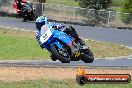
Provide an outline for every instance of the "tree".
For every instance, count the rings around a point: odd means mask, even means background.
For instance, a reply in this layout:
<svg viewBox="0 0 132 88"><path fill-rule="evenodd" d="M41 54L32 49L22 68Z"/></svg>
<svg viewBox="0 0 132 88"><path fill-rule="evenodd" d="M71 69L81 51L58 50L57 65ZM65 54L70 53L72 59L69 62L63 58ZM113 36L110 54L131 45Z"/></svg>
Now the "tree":
<svg viewBox="0 0 132 88"><path fill-rule="evenodd" d="M120 16L123 17L121 19L124 23L128 24L132 23L132 0L126 0L126 2L124 6L122 12L124 13ZM125 14L126 13L128 14Z"/></svg>
<svg viewBox="0 0 132 88"><path fill-rule="evenodd" d="M80 7L85 8L94 9L98 10L102 9L106 9L110 6L111 2L111 0L76 0L74 1L78 1L80 6Z"/></svg>

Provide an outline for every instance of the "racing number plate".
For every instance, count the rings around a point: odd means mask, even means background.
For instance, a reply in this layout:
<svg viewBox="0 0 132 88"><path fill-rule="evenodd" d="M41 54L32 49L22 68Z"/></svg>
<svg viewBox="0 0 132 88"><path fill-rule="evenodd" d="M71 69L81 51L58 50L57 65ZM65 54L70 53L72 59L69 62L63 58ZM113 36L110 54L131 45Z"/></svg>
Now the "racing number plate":
<svg viewBox="0 0 132 88"><path fill-rule="evenodd" d="M48 30L40 37L40 41L43 43L44 43L49 39L52 34L53 33L49 30Z"/></svg>

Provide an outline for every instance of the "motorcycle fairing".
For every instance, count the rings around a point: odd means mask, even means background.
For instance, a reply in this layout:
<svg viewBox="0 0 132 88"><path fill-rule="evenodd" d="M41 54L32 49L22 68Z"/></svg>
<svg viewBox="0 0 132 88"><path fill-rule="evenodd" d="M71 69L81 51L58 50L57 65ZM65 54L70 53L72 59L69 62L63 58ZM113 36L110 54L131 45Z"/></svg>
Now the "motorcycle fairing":
<svg viewBox="0 0 132 88"><path fill-rule="evenodd" d="M53 37L67 45L73 40L72 38L65 33L57 30L56 29L53 33L54 36Z"/></svg>
<svg viewBox="0 0 132 88"><path fill-rule="evenodd" d="M54 44L58 47L58 48L63 49L62 45L61 45L60 41L64 43L66 45L68 45L72 40L72 38L63 32L56 30L55 30L52 32L53 34L49 39L46 43L45 41L45 48L50 51L50 47L48 47Z"/></svg>
<svg viewBox="0 0 132 88"><path fill-rule="evenodd" d="M50 45L56 45L58 48L63 49L63 48L59 41L57 39L56 42L55 42Z"/></svg>

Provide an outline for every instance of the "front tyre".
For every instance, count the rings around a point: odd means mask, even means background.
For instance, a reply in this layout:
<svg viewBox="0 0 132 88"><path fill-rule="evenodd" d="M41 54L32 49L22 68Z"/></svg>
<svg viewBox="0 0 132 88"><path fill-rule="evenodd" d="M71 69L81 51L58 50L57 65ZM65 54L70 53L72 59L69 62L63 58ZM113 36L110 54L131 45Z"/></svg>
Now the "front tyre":
<svg viewBox="0 0 132 88"><path fill-rule="evenodd" d="M51 52L55 57L59 58L57 59L59 60L63 63L70 63L70 57L68 53L67 52L60 49L55 45L51 45L50 50L51 48ZM65 49L65 48L64 47L64 49Z"/></svg>
<svg viewBox="0 0 132 88"><path fill-rule="evenodd" d="M57 59L52 53L50 56L53 61L56 61Z"/></svg>
<svg viewBox="0 0 132 88"><path fill-rule="evenodd" d="M82 57L82 61L84 61L86 63L92 63L94 59L94 56L91 50L88 48L89 49L84 49L83 52Z"/></svg>

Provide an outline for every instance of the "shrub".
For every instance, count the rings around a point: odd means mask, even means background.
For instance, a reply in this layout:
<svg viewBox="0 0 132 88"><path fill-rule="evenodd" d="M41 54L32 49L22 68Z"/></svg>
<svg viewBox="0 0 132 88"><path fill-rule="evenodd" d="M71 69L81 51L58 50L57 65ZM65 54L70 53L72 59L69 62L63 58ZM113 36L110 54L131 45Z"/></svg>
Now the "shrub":
<svg viewBox="0 0 132 88"><path fill-rule="evenodd" d="M124 13L121 15L121 19L124 23L128 24L131 24L132 22L132 0L126 0L126 2L124 6L122 12Z"/></svg>
<svg viewBox="0 0 132 88"><path fill-rule="evenodd" d="M105 24L107 22L108 18L108 14L109 14L107 10L107 9L110 5L111 4L111 0L76 0L74 1L78 1L80 6L81 7L86 9L79 9L75 12L77 13L87 19L83 19L82 22L84 22L86 24L92 25L96 25ZM101 11L97 11L100 10L103 9L105 9Z"/></svg>
<svg viewBox="0 0 132 88"><path fill-rule="evenodd" d="M111 2L111 0L76 0L74 1L78 1L80 6L80 7L85 8L94 9L98 10L102 9L106 9L110 6Z"/></svg>

